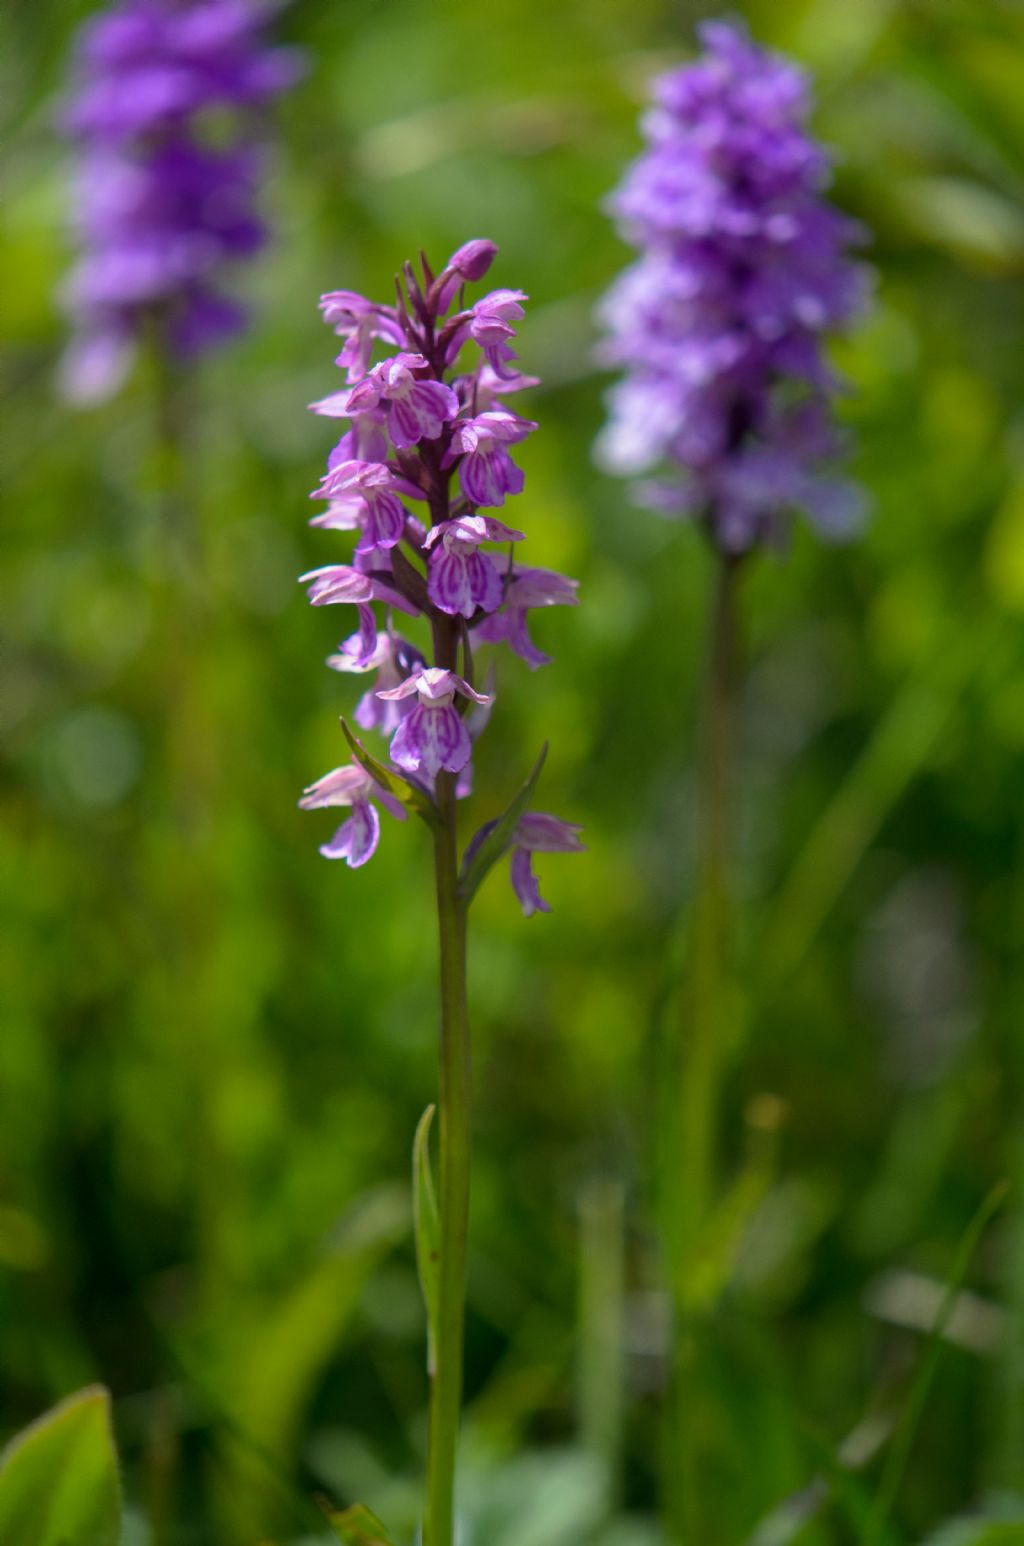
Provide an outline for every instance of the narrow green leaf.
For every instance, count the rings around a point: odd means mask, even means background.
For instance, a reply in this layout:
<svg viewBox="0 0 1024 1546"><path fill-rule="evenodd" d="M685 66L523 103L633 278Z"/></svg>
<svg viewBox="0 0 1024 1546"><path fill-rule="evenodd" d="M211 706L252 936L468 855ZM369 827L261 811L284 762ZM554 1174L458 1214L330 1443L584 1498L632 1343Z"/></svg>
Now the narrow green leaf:
<svg viewBox="0 0 1024 1546"><path fill-rule="evenodd" d="M868 1546L877 1546L894 1507L929 1391L943 1352L943 1335L978 1245L987 1226L1004 1201L1008 1190L1008 1182L1002 1179L988 1193L962 1236L947 1283L946 1290L932 1326L925 1349L904 1407L897 1423L876 1496L873 1517L864 1538Z"/></svg>
<svg viewBox="0 0 1024 1546"><path fill-rule="evenodd" d="M525 812L541 773L549 747L545 741L537 761L527 781L485 838L474 848L472 844L464 857L459 884L459 893L463 901L468 904L491 869L506 852L511 844L518 822Z"/></svg>
<svg viewBox="0 0 1024 1546"><path fill-rule="evenodd" d="M435 1107L431 1105L426 1108L416 1129L413 1148L413 1176L414 1224L418 1270L427 1314L428 1338L427 1369L432 1378L436 1370L436 1346L439 1291L440 1232L439 1214L430 1161L429 1138Z"/></svg>
<svg viewBox="0 0 1024 1546"><path fill-rule="evenodd" d="M0 1540L4 1546L117 1546L121 1532L122 1499L116 1456L111 1431L109 1394L102 1386L89 1387L63 1401L15 1437L0 1456Z"/></svg>
<svg viewBox="0 0 1024 1546"><path fill-rule="evenodd" d="M384 1525L365 1505L357 1504L341 1512L327 1510L327 1516L330 1526L343 1546L395 1546Z"/></svg>
<svg viewBox="0 0 1024 1546"><path fill-rule="evenodd" d="M435 804L425 792L373 757L351 731L345 719L341 716L342 729L354 757L384 791L396 798L409 811L417 815L432 827L436 827L440 820Z"/></svg>

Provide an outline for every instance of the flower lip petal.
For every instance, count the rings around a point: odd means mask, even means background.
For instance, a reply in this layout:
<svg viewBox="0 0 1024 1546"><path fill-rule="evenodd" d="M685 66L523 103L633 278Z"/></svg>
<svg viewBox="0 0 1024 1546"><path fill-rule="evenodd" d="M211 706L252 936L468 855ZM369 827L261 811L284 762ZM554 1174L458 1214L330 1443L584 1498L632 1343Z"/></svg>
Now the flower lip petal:
<svg viewBox="0 0 1024 1546"><path fill-rule="evenodd" d="M370 859L375 851L379 840L380 824L378 813L368 801L363 801L354 806L351 819L351 834L348 859L349 866L353 868L359 867Z"/></svg>
<svg viewBox="0 0 1024 1546"><path fill-rule="evenodd" d="M514 847L512 851L510 870L512 887L525 917L529 918L538 912L550 913L550 907L541 896L537 879L533 871L530 851L521 847Z"/></svg>
<svg viewBox="0 0 1024 1546"><path fill-rule="evenodd" d="M390 749L392 760L406 771L422 772L431 778L443 769L455 773L465 768L472 754L472 743L467 727L450 701L429 705L421 701L400 725L393 738Z"/></svg>
<svg viewBox="0 0 1024 1546"><path fill-rule="evenodd" d="M363 655L360 636L356 633L343 641L336 652L327 657L326 664L333 670L344 673L361 674L378 669L392 658L393 642L389 634L381 633L378 637L373 653L367 657Z"/></svg>
<svg viewBox="0 0 1024 1546"><path fill-rule="evenodd" d="M379 838L380 825L378 813L367 800L354 803L351 816L336 831L331 839L320 847L319 851L323 857L330 859L344 859L350 868L356 868L366 863L376 850Z"/></svg>

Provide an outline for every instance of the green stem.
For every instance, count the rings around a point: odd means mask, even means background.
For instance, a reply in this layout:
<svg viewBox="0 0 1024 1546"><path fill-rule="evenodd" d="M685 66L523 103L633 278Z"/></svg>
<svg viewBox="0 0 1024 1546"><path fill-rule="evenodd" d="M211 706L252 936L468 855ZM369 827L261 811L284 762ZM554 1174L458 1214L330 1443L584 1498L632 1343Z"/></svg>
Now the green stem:
<svg viewBox="0 0 1024 1546"><path fill-rule="evenodd" d="M440 1253L435 1371L432 1378L429 1417L427 1501L423 1546L453 1546L455 1473L462 1394L466 1262L470 1176L471 1057L466 995L466 907L458 892L455 775L440 773L437 780L437 802L442 820L435 832L434 849L440 954L440 994L439 1201ZM436 627L435 653L439 665L454 665L458 638L446 623Z"/></svg>
<svg viewBox="0 0 1024 1546"><path fill-rule="evenodd" d="M171 358L160 321L155 318L149 331L158 494L157 562L159 575L166 587L183 591L191 601L199 591L202 569L196 491L190 480L190 464L195 455L193 415L189 413L186 380L180 367Z"/></svg>
<svg viewBox="0 0 1024 1546"><path fill-rule="evenodd" d="M696 876L691 949L679 1064L680 1078L667 1206L669 1267L673 1318L663 1460L666 1522L671 1543L702 1541L698 1485L698 1416L694 1395L700 1301L699 1262L701 1241L714 1205L720 1093L727 1012L729 802L737 645L737 558L721 554L717 564L700 740L696 805Z"/></svg>
<svg viewBox="0 0 1024 1546"><path fill-rule="evenodd" d="M1002 1179L987 1194L960 1240L950 1273L916 1373L904 1406L896 1424L882 1470L872 1512L863 1535L865 1546L882 1546L908 1464L917 1430L944 1350L944 1335L975 1253L988 1225L1006 1198L1010 1183Z"/></svg>
<svg viewBox="0 0 1024 1546"><path fill-rule="evenodd" d="M625 1256L625 1196L622 1184L612 1179L594 1180L585 1187L580 1199L580 1251L578 1389L578 1421L584 1448L600 1462L606 1511L614 1512L621 1494L623 1439Z"/></svg>

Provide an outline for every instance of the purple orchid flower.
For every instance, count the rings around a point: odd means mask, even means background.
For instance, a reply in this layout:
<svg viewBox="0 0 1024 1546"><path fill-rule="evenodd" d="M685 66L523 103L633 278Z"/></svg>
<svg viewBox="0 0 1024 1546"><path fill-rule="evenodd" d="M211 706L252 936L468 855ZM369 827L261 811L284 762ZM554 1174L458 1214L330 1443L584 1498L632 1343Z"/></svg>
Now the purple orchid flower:
<svg viewBox="0 0 1024 1546"><path fill-rule="evenodd" d="M497 253L493 243L479 237L460 246L436 274L421 253L421 280L409 263L400 271L398 304L377 304L347 289L330 291L321 298L321 314L345 344L336 360L345 385L310 405L317 416L350 421L328 457L326 472L313 497L327 502L310 523L321 530L357 533L349 563L325 565L303 576L313 606L355 605L360 626L327 660L333 670L346 674L374 673L373 687L359 698L354 717L361 728L391 735L390 757L434 803L439 815L472 789L472 748L487 719L494 695L474 686L470 635L487 643L506 643L532 667L548 661L529 637L526 618L533 607L575 603L575 582L553 572L513 565L509 553L485 553L486 545L519 543L525 534L482 510L502 505L525 486L508 450L538 427L501 400L538 383L514 368L511 342L527 296L519 290L495 290L471 306L463 300L464 287L485 277ZM433 662L395 634L378 607L421 617L433 642ZM395 352L375 365L371 357L377 343ZM476 348L475 366L464 358Z"/></svg>
<svg viewBox="0 0 1024 1546"><path fill-rule="evenodd" d="M441 770L457 774L470 760L472 748L470 734L453 703L456 693L478 704L490 703L489 695L477 693L463 678L451 671L429 666L416 672L399 686L377 694L385 701L398 701L416 694L419 701L397 730L391 743L390 754L396 765L411 773L421 773L432 779Z"/></svg>
<svg viewBox="0 0 1024 1546"><path fill-rule="evenodd" d="M546 909L531 867L532 852L578 850L578 829L543 814L519 818L525 795L508 807L493 844L459 858L460 801L473 789L473 740L483 729L495 694L476 689L469 625L500 607L518 578L507 560L503 572L481 548L489 542L522 542L524 533L475 508L500 504L524 482L506 449L537 427L507 410L496 394L503 379L510 393L528 382L510 367L512 323L522 316L522 291L496 291L466 311L462 288L486 274L497 252L493 244L478 238L460 247L436 275L424 253L399 271L396 305L377 306L345 290L324 297L324 315L347 339L336 363L349 377L345 388L313 404L314 413L353 421L331 454L319 495L332 502L315 525L361 531L352 563L328 566L305 575L312 604L355 603L361 626L327 662L341 673L378 672L374 691L361 699L356 718L366 728L391 729L389 770L351 739L359 765L338 769L305 792L303 806L346 804L352 813L321 852L356 867L370 858L379 840L379 818L371 800L382 801L365 769L431 828L440 960L441 1070L439 1108L441 1135L471 1130L467 1069L471 1045L465 1005L467 909L485 875L507 846L503 837L514 828L512 882L526 914ZM469 1167L464 1146L441 1141L439 1178L441 1213L439 1296L429 1307L432 1390L426 1532L440 1546L451 1537L460 1359ZM532 591L522 576L506 634L523 646L526 606L574 598L572 582L535 573ZM430 665L385 629L378 634L373 606L380 601L419 616L433 655ZM369 366L376 339L400 345L394 357ZM420 516L409 516L399 497L422 501ZM455 363L477 346L475 369ZM429 1119L429 1112L417 1135L417 1162ZM454 467L460 470L462 494L452 492ZM543 752L528 787L540 774Z"/></svg>
<svg viewBox="0 0 1024 1546"><path fill-rule="evenodd" d="M350 868L360 867L372 857L378 845L380 830L379 816L373 802L379 803L399 820L404 820L406 813L400 802L381 788L363 768L355 763L334 769L306 789L298 804L302 810L312 810L330 807L347 807L351 809L351 816L338 827L332 838L320 847L320 852L325 858L336 859L343 858Z"/></svg>
<svg viewBox="0 0 1024 1546"><path fill-rule="evenodd" d="M583 830L579 825L566 822L548 813L528 813L521 818L512 843L510 871L513 889L527 918L538 912L550 913L550 906L541 898L538 882L532 868L532 856L536 853L572 853L586 851L578 835Z"/></svg>
<svg viewBox="0 0 1024 1546"><path fill-rule="evenodd" d="M363 638L357 633L343 641L338 650L327 658L327 665L338 672L362 674L374 670L378 672L375 686L359 699L354 712L355 721L365 730L375 729L386 735L391 735L414 706L409 700L381 701L378 691L399 686L412 672L422 669L426 665L423 656L412 644L388 631L379 633L374 651L368 656L364 655Z"/></svg>
<svg viewBox="0 0 1024 1546"><path fill-rule="evenodd" d="M550 906L541 898L538 882L532 867L532 855L539 852L572 853L586 851L578 835L583 830L579 825L568 823L548 813L528 813L521 817L509 846L510 860L510 877L515 894L526 918L538 912L550 912ZM479 829L469 844L466 857L470 861L484 841L497 828L497 821L490 821Z"/></svg>
<svg viewBox="0 0 1024 1546"><path fill-rule="evenodd" d="M367 373L374 341L379 339L395 345L402 344L403 336L397 320L384 309L371 303L355 292L339 290L322 295L319 306L325 320L347 342L334 363L346 371L349 384L360 381Z"/></svg>
<svg viewBox="0 0 1024 1546"><path fill-rule="evenodd" d="M355 604L358 611L360 636L363 646L363 657L368 660L374 653L377 643L376 621L370 602L382 601L411 615L415 615L415 609L398 591L360 570L348 565L327 565L305 573L300 578L300 583L308 584L308 596L312 605Z"/></svg>
<svg viewBox="0 0 1024 1546"><path fill-rule="evenodd" d="M578 582L554 571L514 565L506 554L495 562L504 562L507 579L504 584L504 600L500 608L481 620L473 629L474 640L488 643L505 643L533 669L550 663L551 657L537 648L528 632L528 611L555 605L578 605Z"/></svg>
<svg viewBox="0 0 1024 1546"><path fill-rule="evenodd" d="M468 334L483 349L488 363L499 379L511 375L506 366L517 357L507 341L516 335L510 322L521 320L525 314L522 304L528 297L523 291L503 289L492 292L475 303L467 327Z"/></svg>
<svg viewBox="0 0 1024 1546"><path fill-rule="evenodd" d="M477 610L492 612L503 602L503 588L501 576L491 557L478 551L483 542L524 540L524 534L491 517L474 515L455 518L432 528L423 545L431 553L428 584L428 597L442 612L471 618Z"/></svg>
<svg viewBox="0 0 1024 1546"><path fill-rule="evenodd" d="M506 447L524 440L538 426L535 422L521 418L504 408L490 408L471 418L458 420L452 435L451 446L446 461L452 461L457 453L463 453L458 465L462 492L470 503L477 506L495 507L504 504L506 495L522 492L525 475L511 460Z"/></svg>
<svg viewBox="0 0 1024 1546"><path fill-rule="evenodd" d="M402 352L373 368L364 379L349 391L344 412L351 417L383 406L386 412L388 433L394 446L399 449L411 447L423 439L434 440L439 437L445 424L456 417L460 406L452 388L438 381L417 377L414 372L430 369L426 358L420 353Z"/></svg>
<svg viewBox="0 0 1024 1546"><path fill-rule="evenodd" d="M540 384L539 378L515 372L500 376L485 362L474 376L459 379L469 384L470 390L467 400L471 403L473 412L482 412L492 407L504 407L499 399L509 394L533 388Z"/></svg>
<svg viewBox="0 0 1024 1546"><path fill-rule="evenodd" d="M395 491L399 485L390 470L380 463L351 460L338 463L328 472L321 486L311 497L327 497L330 502L326 511L312 518L310 524L320 528L348 530L358 528L361 534L355 550L358 555L393 547L401 540L405 527L406 513Z"/></svg>
<svg viewBox="0 0 1024 1546"><path fill-rule="evenodd" d="M266 9L252 0L117 0L105 11L83 23L79 36L71 98L62 120L79 153L74 186L75 229L82 251L64 289L64 302L74 322L74 334L62 365L61 386L69 400L83 404L101 400L120 387L146 330L158 329L165 350L183 360L222 343L244 325L245 310L219 287L222 270L259 252L267 235L255 207L263 172L254 126L273 97L302 74L297 54L266 46ZM218 113L224 131L215 144L204 129L211 111Z"/></svg>
<svg viewBox="0 0 1024 1546"><path fill-rule="evenodd" d="M626 476L668 468L668 475L638 489L638 497L667 513L697 516L716 548L737 555L779 536L792 510L802 510L826 537L848 536L856 528L864 503L848 485L840 485L827 467L844 449L835 433L795 450L789 420L808 409L826 419L837 383L824 358L824 335L847 325L864 303L865 272L848 254L864 233L825 200L829 159L806 130L810 104L806 79L792 63L755 45L742 29L714 22L699 29L705 52L696 62L661 76L655 83L655 106L643 122L648 144L611 200L623 235L641 255L619 278L602 304L603 360L627 372L609 394L610 420L597 445L598 459L610 470Z"/></svg>
<svg viewBox="0 0 1024 1546"><path fill-rule="evenodd" d="M389 451L386 427L386 415L379 409L373 412L362 414L353 420L349 429L343 433L329 455L327 461L328 473L344 462L351 460L386 463ZM321 413L320 404L311 404L311 411ZM341 417L345 414L328 414L322 416ZM347 388L343 395L347 398Z"/></svg>

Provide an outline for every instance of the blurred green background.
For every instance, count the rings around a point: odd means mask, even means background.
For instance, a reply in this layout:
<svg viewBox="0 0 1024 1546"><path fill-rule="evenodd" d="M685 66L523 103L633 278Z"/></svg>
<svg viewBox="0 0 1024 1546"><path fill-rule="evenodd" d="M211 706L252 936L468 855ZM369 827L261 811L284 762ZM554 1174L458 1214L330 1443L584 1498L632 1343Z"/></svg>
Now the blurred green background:
<svg viewBox="0 0 1024 1546"><path fill-rule="evenodd" d="M543 614L534 632L557 662L536 675L503 658L497 710L479 756L475 821L496 813L549 738L541 807L586 824L587 856L540 861L552 917L522 921L502 871L488 880L472 919L477 1091L464 1482L471 1541L486 1546L632 1545L650 1540L662 1308L651 1213L654 1107L690 868L691 773L709 565L696 534L643 513L590 462L604 382L592 365L594 303L626 258L599 205L639 145L636 118L650 74L687 54L700 7L644 0L296 0L278 30L309 50L310 75L281 105L266 197L273 249L239 280L255 308L250 334L191 378L186 476L202 563L192 594L167 570L150 373L104 408L74 414L53 390L65 329L54 295L69 260L67 157L52 128L72 33L88 6L11 0L0 18L4 496L0 1042L0 1430L8 1434L64 1392L99 1377L112 1386L136 1541L247 1546L317 1533L311 1493L363 1499L410 1532L425 1431L424 1344L405 1195L412 1131L435 1086L435 968L426 833L388 824L375 862L358 874L317 858L331 821L295 810L300 787L344 758L337 720L357 687L322 668L340 621L306 606L294 576L342 550L304 524L332 431L303 408L337 383L317 296L340 286L387 298L395 266L423 244L435 263L471 235L501 244L492 282L531 294L520 359L544 380L528 408L543 428L522 451L530 558L580 578L581 607ZM875 512L862 542L828 550L797 530L789 554L760 561L747 584L738 855L743 1003L724 1120L730 1172L744 1182L729 1218L700 1406L712 1543L850 1542L969 1221L996 1180L1024 1181L1024 892L1021 871L1024 723L1024 6L1011 0L754 0L739 9L763 40L791 51L817 74L819 132L836 149L838 198L873 229L878 307L837 359L854 388L844 406ZM919 1541L945 1517L1024 1492L1024 1196L1017 1190L984 1235L948 1331L899 1498L893 1541ZM625 1190L624 1346L616 1347L619 1183Z"/></svg>

